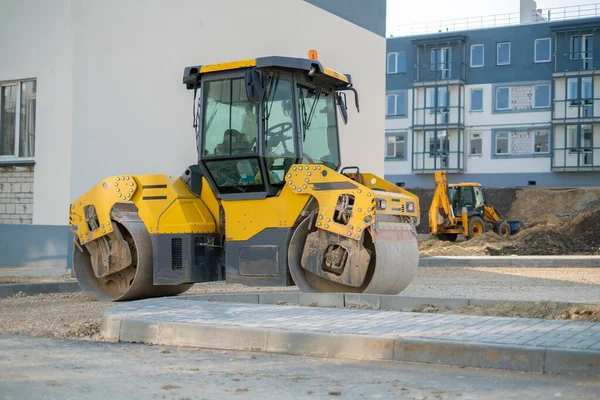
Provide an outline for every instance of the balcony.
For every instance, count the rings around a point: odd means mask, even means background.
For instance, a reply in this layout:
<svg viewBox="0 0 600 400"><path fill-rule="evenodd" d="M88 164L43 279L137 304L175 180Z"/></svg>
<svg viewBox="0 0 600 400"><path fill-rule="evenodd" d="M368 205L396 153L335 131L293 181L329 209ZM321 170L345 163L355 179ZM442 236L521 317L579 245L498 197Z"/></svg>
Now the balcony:
<svg viewBox="0 0 600 400"><path fill-rule="evenodd" d="M552 171L600 171L600 137L600 124L584 123L566 124L554 125L553 130L552 163L551 165Z"/></svg>
<svg viewBox="0 0 600 400"><path fill-rule="evenodd" d="M456 129L464 127L464 115L465 89L462 83L457 84L435 85L413 87L413 117L412 119L413 129L435 129L437 128Z"/></svg>
<svg viewBox="0 0 600 400"><path fill-rule="evenodd" d="M600 91L594 88L600 87L600 75L592 75L589 74L585 75L558 77L554 77L554 98L552 106L552 124L560 124L582 122L593 122L600 121Z"/></svg>
<svg viewBox="0 0 600 400"><path fill-rule="evenodd" d="M412 173L433 173L438 170L445 170L448 172L464 172L464 151L462 150L464 146L464 130L460 128L458 129L422 130L413 130L412 139L411 143L413 144L411 164Z"/></svg>
<svg viewBox="0 0 600 400"><path fill-rule="evenodd" d="M421 84L431 82L441 82L464 81L466 76L466 65L464 57L466 47L464 35L432 39L422 39L413 41L414 47L415 71L414 86Z"/></svg>

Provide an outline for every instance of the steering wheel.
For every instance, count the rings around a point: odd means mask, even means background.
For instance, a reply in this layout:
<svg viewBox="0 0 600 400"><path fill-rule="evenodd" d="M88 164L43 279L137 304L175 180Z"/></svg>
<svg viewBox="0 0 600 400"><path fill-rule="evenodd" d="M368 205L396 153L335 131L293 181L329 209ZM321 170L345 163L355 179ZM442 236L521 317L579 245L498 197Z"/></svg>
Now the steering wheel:
<svg viewBox="0 0 600 400"><path fill-rule="evenodd" d="M272 126L268 128L267 134L270 135L278 136L292 129L293 126L291 122L283 122Z"/></svg>
<svg viewBox="0 0 600 400"><path fill-rule="evenodd" d="M293 138L290 136L286 136L283 134L293 128L293 124L289 122L283 122L269 127L266 133L267 139L267 143L268 147L272 149L277 147L280 143L284 143L284 148L286 141Z"/></svg>

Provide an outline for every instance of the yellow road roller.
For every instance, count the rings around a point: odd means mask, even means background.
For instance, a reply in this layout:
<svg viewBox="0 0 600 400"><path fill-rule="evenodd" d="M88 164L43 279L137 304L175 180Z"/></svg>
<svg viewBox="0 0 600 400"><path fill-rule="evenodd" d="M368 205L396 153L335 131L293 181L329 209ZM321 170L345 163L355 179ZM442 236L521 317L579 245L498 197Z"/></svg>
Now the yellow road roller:
<svg viewBox="0 0 600 400"><path fill-rule="evenodd" d="M70 229L74 237L73 268L81 288L102 300L117 301L176 295L186 291L195 283L217 281L255 286L297 286L302 292L334 292L398 294L413 280L419 261L416 228L420 214L419 199L413 194L355 166L341 167L339 129L348 123L347 98L353 99L359 113L359 96L350 76L323 66L313 50L307 58L274 56L184 68L183 83L193 99L193 126L197 137L198 163L187 167L180 176L123 174L106 178L70 205Z"/></svg>

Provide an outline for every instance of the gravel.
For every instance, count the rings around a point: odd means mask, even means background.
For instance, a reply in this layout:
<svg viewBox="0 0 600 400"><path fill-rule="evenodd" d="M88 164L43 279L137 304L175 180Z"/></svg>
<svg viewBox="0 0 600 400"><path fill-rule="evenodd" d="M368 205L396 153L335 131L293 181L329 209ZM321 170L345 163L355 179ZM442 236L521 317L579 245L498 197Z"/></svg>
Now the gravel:
<svg viewBox="0 0 600 400"><path fill-rule="evenodd" d="M444 268L424 267L419 269L415 279L401 295L423 297L445 297L539 301L576 302L600 304L600 270L592 268L476 268ZM32 336L90 339L97 331L104 309L115 303L97 301L87 294L80 293L47 294L32 296L18 295L0 299L0 334L14 334ZM217 283L196 284L186 294L271 291L297 291L296 287L250 287L238 284Z"/></svg>

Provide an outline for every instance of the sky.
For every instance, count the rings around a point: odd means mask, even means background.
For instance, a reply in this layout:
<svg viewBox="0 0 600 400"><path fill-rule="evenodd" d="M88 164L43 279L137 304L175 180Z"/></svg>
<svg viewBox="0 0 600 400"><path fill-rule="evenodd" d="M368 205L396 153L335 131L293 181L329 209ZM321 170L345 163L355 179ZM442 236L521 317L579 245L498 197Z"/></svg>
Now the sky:
<svg viewBox="0 0 600 400"><path fill-rule="evenodd" d="M401 26L424 22L433 22L443 20L511 13L519 13L520 0L413 0L387 0L387 36L392 35ZM599 3L600 0L537 0L537 8L542 9Z"/></svg>

